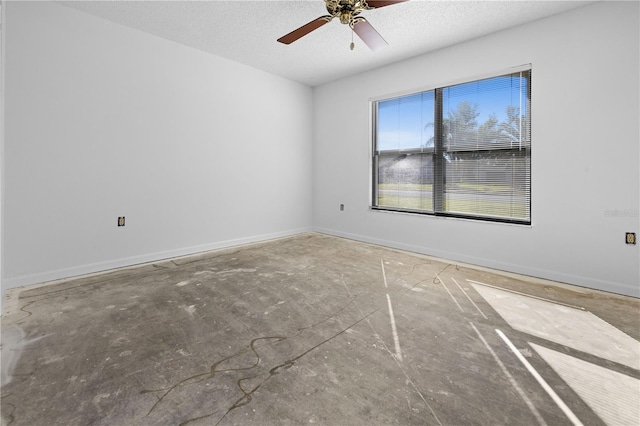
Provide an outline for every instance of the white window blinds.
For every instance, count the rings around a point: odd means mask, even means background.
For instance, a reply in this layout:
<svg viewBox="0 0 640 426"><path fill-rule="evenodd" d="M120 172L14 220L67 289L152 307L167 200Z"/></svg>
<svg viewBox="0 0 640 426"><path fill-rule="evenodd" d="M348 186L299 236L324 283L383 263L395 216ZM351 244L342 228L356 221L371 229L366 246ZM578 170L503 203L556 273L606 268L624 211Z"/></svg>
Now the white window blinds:
<svg viewBox="0 0 640 426"><path fill-rule="evenodd" d="M524 223L531 223L531 196L531 134L530 129L531 71L523 71L497 76L401 97L375 102L373 208Z"/></svg>

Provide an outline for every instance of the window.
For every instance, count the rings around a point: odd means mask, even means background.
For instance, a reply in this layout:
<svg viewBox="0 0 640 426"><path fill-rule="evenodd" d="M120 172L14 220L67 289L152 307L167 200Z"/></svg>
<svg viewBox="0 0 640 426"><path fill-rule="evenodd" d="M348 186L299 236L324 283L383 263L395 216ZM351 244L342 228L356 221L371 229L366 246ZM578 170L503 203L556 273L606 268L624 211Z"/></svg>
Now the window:
<svg viewBox="0 0 640 426"><path fill-rule="evenodd" d="M373 208L377 209L530 224L531 220L531 174L530 169L531 147L530 129L531 71L528 69L512 73L374 102L373 181Z"/></svg>

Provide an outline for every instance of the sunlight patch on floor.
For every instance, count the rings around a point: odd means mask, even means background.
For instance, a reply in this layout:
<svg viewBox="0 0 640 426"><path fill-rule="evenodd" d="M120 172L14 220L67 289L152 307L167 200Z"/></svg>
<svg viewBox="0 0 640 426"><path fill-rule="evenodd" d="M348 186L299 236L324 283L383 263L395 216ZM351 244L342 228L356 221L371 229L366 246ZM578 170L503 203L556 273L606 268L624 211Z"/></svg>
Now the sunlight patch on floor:
<svg viewBox="0 0 640 426"><path fill-rule="evenodd" d="M640 370L640 343L616 328L589 312L542 300L482 285L472 284L474 288L501 316L514 329L612 361Z"/></svg>
<svg viewBox="0 0 640 426"><path fill-rule="evenodd" d="M535 344L528 343L605 423L612 426L632 425L637 426L640 422L640 380L628 376Z"/></svg>

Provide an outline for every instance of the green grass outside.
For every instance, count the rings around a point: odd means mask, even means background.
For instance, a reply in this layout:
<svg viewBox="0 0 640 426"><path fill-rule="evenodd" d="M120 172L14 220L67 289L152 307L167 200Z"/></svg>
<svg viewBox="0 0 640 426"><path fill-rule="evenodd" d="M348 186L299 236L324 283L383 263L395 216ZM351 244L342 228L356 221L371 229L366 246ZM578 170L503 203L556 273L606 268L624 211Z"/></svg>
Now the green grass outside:
<svg viewBox="0 0 640 426"><path fill-rule="evenodd" d="M424 210L433 211L433 203L432 198L409 197L393 196L388 196L380 195L378 199L378 206L383 207L393 207L411 209L417 209Z"/></svg>
<svg viewBox="0 0 640 426"><path fill-rule="evenodd" d="M512 192L513 188L508 185L497 185L479 184L463 183L459 183L454 186L459 189L464 189L469 190L473 192L493 192L497 193Z"/></svg>
<svg viewBox="0 0 640 426"><path fill-rule="evenodd" d="M513 191L512 187L508 185L495 185L481 184L459 183L457 184L448 184L457 189L465 189L470 191L468 192L487 192L504 193ZM382 190L404 190L427 191L432 191L433 184L416 184L402 183L398 184L390 183L378 184L378 188Z"/></svg>
<svg viewBox="0 0 640 426"><path fill-rule="evenodd" d="M445 211L452 213L457 213L504 217L509 217L523 219L527 217L527 208L526 204L512 204L503 202L489 201L449 200L446 202ZM411 209L417 209L433 211L432 198L407 197L399 196L380 196L378 200L378 206L383 207L391 207Z"/></svg>
<svg viewBox="0 0 640 426"><path fill-rule="evenodd" d="M432 184L397 184L387 183L385 184L378 184L378 188L382 190L406 190L427 191L432 191Z"/></svg>

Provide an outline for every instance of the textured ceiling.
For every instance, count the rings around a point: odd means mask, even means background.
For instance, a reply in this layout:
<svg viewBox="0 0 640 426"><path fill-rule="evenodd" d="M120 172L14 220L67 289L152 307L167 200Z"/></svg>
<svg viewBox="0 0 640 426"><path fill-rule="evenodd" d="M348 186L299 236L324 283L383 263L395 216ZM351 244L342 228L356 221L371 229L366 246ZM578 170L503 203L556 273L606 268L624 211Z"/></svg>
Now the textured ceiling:
<svg viewBox="0 0 640 426"><path fill-rule="evenodd" d="M356 48L352 52L349 48L352 36L350 28L335 20L290 45L284 45L275 41L281 36L326 13L323 0L293 1L251 1L245 0L223 1L144 1L64 1L59 3L105 19L306 84L314 86L491 33L583 6L594 1L470 1L448 0L414 0L361 13L390 44L385 48L372 53L355 35Z"/></svg>

